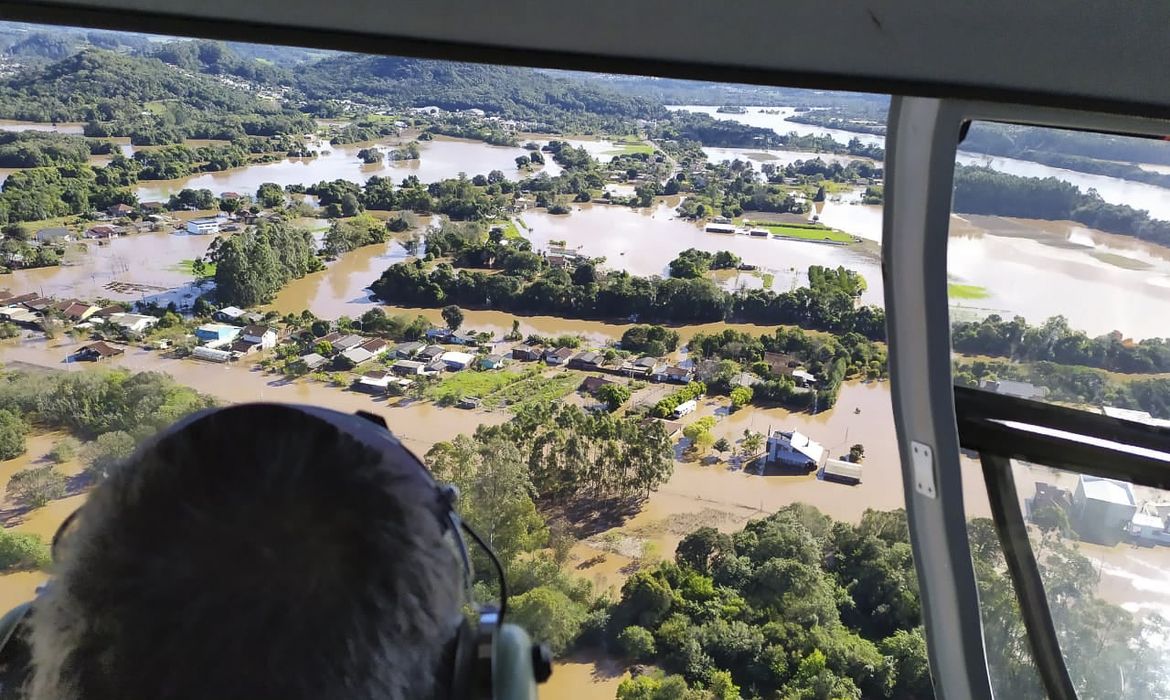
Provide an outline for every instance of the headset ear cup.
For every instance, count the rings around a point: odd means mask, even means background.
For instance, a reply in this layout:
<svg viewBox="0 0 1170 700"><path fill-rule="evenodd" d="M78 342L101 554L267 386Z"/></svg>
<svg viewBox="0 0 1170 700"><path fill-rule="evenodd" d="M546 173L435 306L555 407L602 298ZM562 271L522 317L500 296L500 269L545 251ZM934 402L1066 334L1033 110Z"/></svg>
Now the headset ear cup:
<svg viewBox="0 0 1170 700"><path fill-rule="evenodd" d="M446 695L438 695L439 700L465 700L471 697L470 692L473 682L476 635L466 618L462 618L452 639L452 649L447 655L448 664L440 671L448 677L438 679L437 687L447 689Z"/></svg>

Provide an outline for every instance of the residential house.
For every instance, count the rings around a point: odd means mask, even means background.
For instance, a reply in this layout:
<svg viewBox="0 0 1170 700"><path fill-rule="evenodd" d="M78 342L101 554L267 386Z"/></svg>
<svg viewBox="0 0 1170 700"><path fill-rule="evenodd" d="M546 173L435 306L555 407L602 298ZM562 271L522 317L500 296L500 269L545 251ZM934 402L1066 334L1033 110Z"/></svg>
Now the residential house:
<svg viewBox="0 0 1170 700"><path fill-rule="evenodd" d="M275 330L271 327L266 325L249 325L244 327L241 334L242 341L258 345L260 350L275 348L277 337Z"/></svg>
<svg viewBox="0 0 1170 700"><path fill-rule="evenodd" d="M231 191L225 191L220 194L220 200L238 200L243 198L239 193Z"/></svg>
<svg viewBox="0 0 1170 700"><path fill-rule="evenodd" d="M328 358L316 353L310 353L299 357L300 361L304 364L309 371L314 371L324 366L329 362Z"/></svg>
<svg viewBox="0 0 1170 700"><path fill-rule="evenodd" d="M786 376L791 375L794 369L800 366L800 360L793 355L787 353L765 352L763 356L763 362L767 364L773 375L780 376Z"/></svg>
<svg viewBox="0 0 1170 700"><path fill-rule="evenodd" d="M66 305L61 311L62 316L71 322L78 323L84 321L101 309L99 307L80 302L75 301Z"/></svg>
<svg viewBox="0 0 1170 700"><path fill-rule="evenodd" d="M394 356L401 359L410 359L420 352L426 345L420 342L411 341L401 343L395 346L393 350Z"/></svg>
<svg viewBox="0 0 1170 700"><path fill-rule="evenodd" d="M475 360L475 355L465 352L451 351L442 353L440 358L449 370L454 371L460 371L469 367Z"/></svg>
<svg viewBox="0 0 1170 700"><path fill-rule="evenodd" d="M21 305L33 312L44 313L59 304L56 300L48 297L38 297L22 302Z"/></svg>
<svg viewBox="0 0 1170 700"><path fill-rule="evenodd" d="M64 227L49 227L38 230L35 235L35 240L41 244L55 244L69 241L73 238L70 230Z"/></svg>
<svg viewBox="0 0 1170 700"><path fill-rule="evenodd" d="M473 409L478 408L481 404L481 400L477 397L463 397L457 402L457 407L463 409Z"/></svg>
<svg viewBox="0 0 1170 700"><path fill-rule="evenodd" d="M478 339L474 334L462 332L453 332L449 334L446 342L464 346L473 346L478 345Z"/></svg>
<svg viewBox="0 0 1170 700"><path fill-rule="evenodd" d="M633 376L648 377L657 372L664 364L657 358L647 356L631 361L627 361L623 363L620 369L621 373Z"/></svg>
<svg viewBox="0 0 1170 700"><path fill-rule="evenodd" d="M357 367L375 358L374 354L358 346L354 346L341 352L340 355Z"/></svg>
<svg viewBox="0 0 1170 700"><path fill-rule="evenodd" d="M216 311L213 315L213 319L221 321L231 323L239 322L246 311L234 306L228 306Z"/></svg>
<svg viewBox="0 0 1170 700"><path fill-rule="evenodd" d="M262 348L259 343L250 342L242 338L232 341L227 349L234 355L239 356L248 355L258 351Z"/></svg>
<svg viewBox="0 0 1170 700"><path fill-rule="evenodd" d="M1115 545L1120 542L1137 511L1137 506L1131 485L1125 482L1083 474L1078 477L1077 485L1073 494L1070 520L1077 533L1082 539L1105 545Z"/></svg>
<svg viewBox="0 0 1170 700"><path fill-rule="evenodd" d="M106 209L106 213L110 216L115 218L128 216L135 211L133 207L123 203L119 203L111 206Z"/></svg>
<svg viewBox="0 0 1170 700"><path fill-rule="evenodd" d="M166 208L164 203L157 201L146 201L139 203L139 208L142 213L147 214L156 214L165 211Z"/></svg>
<svg viewBox="0 0 1170 700"><path fill-rule="evenodd" d="M334 349L341 352L360 346L366 339L362 336L354 334L348 334L332 342Z"/></svg>
<svg viewBox="0 0 1170 700"><path fill-rule="evenodd" d="M217 323L208 323L196 328L195 333L196 337L204 343L216 343L225 344L235 339L240 331L240 327Z"/></svg>
<svg viewBox="0 0 1170 700"><path fill-rule="evenodd" d="M791 376L796 386L808 388L815 387L817 381L816 376L802 369L795 369L791 372Z"/></svg>
<svg viewBox="0 0 1170 700"><path fill-rule="evenodd" d="M605 363L604 354L594 351L584 351L573 356L568 362L568 368L589 371L596 371L601 369Z"/></svg>
<svg viewBox="0 0 1170 700"><path fill-rule="evenodd" d="M10 322L28 328L38 330L41 328L42 319L41 315L21 305L12 305L8 306L0 307L0 321Z"/></svg>
<svg viewBox="0 0 1170 700"><path fill-rule="evenodd" d="M520 361L533 361L540 360L543 356L545 351L542 346L534 345L521 345L513 348L511 352L512 359Z"/></svg>
<svg viewBox="0 0 1170 700"><path fill-rule="evenodd" d="M710 223L706 225L705 230L707 232L723 234L735 234L736 230L735 226L730 224L724 224Z"/></svg>
<svg viewBox="0 0 1170 700"><path fill-rule="evenodd" d="M342 333L336 332L331 332L317 339L313 342L327 342L331 344L335 343L339 340L344 337Z"/></svg>
<svg viewBox="0 0 1170 700"><path fill-rule="evenodd" d="M119 311L109 315L106 319L106 321L118 326L131 333L142 333L159 322L157 317L123 312ZM96 315L100 314L103 310L99 310Z"/></svg>
<svg viewBox="0 0 1170 700"><path fill-rule="evenodd" d="M429 362L435 360L447 351L442 346L436 345L428 345L416 354L419 360Z"/></svg>
<svg viewBox="0 0 1170 700"><path fill-rule="evenodd" d="M18 305L41 297L40 295L35 293L25 293L17 296L13 296L3 301L4 304L9 305Z"/></svg>
<svg viewBox="0 0 1170 700"><path fill-rule="evenodd" d="M761 378L752 374L743 372L731 377L730 384L732 388L737 386L752 387L765 381Z"/></svg>
<svg viewBox="0 0 1170 700"><path fill-rule="evenodd" d="M451 330L444 328L430 328L425 333L425 338L432 343L445 343L451 335Z"/></svg>
<svg viewBox="0 0 1170 700"><path fill-rule="evenodd" d="M479 363L479 368L486 370L493 370L502 368L507 363L507 358L502 354L493 353L480 358Z"/></svg>
<svg viewBox="0 0 1170 700"><path fill-rule="evenodd" d="M449 369L448 365L444 361L441 357L435 357L426 364L424 368L424 373L438 374Z"/></svg>
<svg viewBox="0 0 1170 700"><path fill-rule="evenodd" d="M818 468L824 456L824 447L807 436L797 431L775 431L767 438L767 464L785 467L793 467L802 468L812 471Z"/></svg>
<svg viewBox="0 0 1170 700"><path fill-rule="evenodd" d="M597 376L587 376L582 382L578 389L578 391L591 395L595 395L600 388L606 385L616 383L611 380Z"/></svg>
<svg viewBox="0 0 1170 700"><path fill-rule="evenodd" d="M245 324L243 325L252 324L258 324L264 321L264 317L262 314L255 312L246 312L240 316L236 323Z"/></svg>
<svg viewBox="0 0 1170 700"><path fill-rule="evenodd" d="M389 349L389 343L385 340L381 338L370 338L357 347L359 347L371 353L376 357L386 353Z"/></svg>
<svg viewBox="0 0 1170 700"><path fill-rule="evenodd" d="M111 358L124 353L124 349L119 347L112 346L102 341L98 341L82 347L74 355L74 359L84 361L98 361Z"/></svg>
<svg viewBox="0 0 1170 700"><path fill-rule="evenodd" d="M188 221L185 226L185 230L190 234L195 235L208 235L218 233L224 220L219 218L196 218Z"/></svg>
<svg viewBox="0 0 1170 700"><path fill-rule="evenodd" d="M91 228L84 232L83 237L88 239L95 240L112 239L122 234L124 230L120 227L109 225L99 225Z"/></svg>
<svg viewBox="0 0 1170 700"><path fill-rule="evenodd" d="M371 371L356 379L353 383L351 388L357 391L374 395L381 395L386 393L389 385L395 380L392 375L383 371Z"/></svg>
<svg viewBox="0 0 1170 700"><path fill-rule="evenodd" d="M392 364L390 368L393 373L405 376L415 376L424 374L426 370L426 363L412 360L398 360Z"/></svg>
<svg viewBox="0 0 1170 700"><path fill-rule="evenodd" d="M1011 380L984 380L979 381L979 389L1013 397L1027 399L1041 399L1047 396L1049 390L1045 387L1037 387L1030 383Z"/></svg>
<svg viewBox="0 0 1170 700"><path fill-rule="evenodd" d="M1157 514L1156 509L1148 504L1135 513L1128 528L1128 532L1133 540L1142 545L1170 545L1170 528L1168 528L1166 519Z"/></svg>
<svg viewBox="0 0 1170 700"><path fill-rule="evenodd" d="M653 376L654 381L659 382L667 382L679 384L686 384L694 380L694 373L692 370L676 366L665 366L657 369Z"/></svg>
<svg viewBox="0 0 1170 700"><path fill-rule="evenodd" d="M545 362L549 365L557 366L566 364L571 357L575 354L573 349L569 348L550 348L545 351L543 358Z"/></svg>

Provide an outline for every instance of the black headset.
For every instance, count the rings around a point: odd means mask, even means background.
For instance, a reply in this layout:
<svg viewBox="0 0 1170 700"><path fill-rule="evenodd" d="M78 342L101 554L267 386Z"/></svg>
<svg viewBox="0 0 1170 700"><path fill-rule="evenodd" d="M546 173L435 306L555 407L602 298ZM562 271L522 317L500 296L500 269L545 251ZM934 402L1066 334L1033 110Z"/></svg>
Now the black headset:
<svg viewBox="0 0 1170 700"><path fill-rule="evenodd" d="M236 419L246 421L249 413L260 411L291 411L321 421L383 455L392 463L415 465L414 471L435 494L434 511L443 532L452 538L462 565L468 600L472 602L471 585L473 573L465 534L481 547L497 571L500 596L499 607L474 604L474 623L462 614L452 621L453 633L436 674L436 700L537 700L536 684L545 682L551 674L551 657L545 644L533 644L527 633L519 626L505 623L508 594L504 570L497 556L478 534L459 517L456 508L458 490L454 487L437 483L422 462L393 435L382 417L365 411L349 414L316 406L289 404L242 404L225 408L203 411L184 418L162 432L156 440L175 435L213 414L223 412L243 413ZM10 688L29 674L27 642L21 628L27 625L33 605L25 602L0 618L0 699L8 697ZM55 559L60 539L82 510L78 509L68 516L53 537L52 548Z"/></svg>

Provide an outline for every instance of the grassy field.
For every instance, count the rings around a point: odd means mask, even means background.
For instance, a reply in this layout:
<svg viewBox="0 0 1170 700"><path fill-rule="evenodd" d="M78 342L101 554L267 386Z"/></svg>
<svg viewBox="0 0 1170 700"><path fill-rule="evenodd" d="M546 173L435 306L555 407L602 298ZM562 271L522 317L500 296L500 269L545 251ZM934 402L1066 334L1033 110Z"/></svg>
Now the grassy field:
<svg viewBox="0 0 1170 700"><path fill-rule="evenodd" d="M529 370L522 380L509 385L485 398L485 406L492 407L504 404L515 411L533 403L556 401L575 390L582 382L582 376L574 372L559 372L549 377L542 376L540 369Z"/></svg>
<svg viewBox="0 0 1170 700"><path fill-rule="evenodd" d="M818 241L823 240L846 243L852 242L853 237L845 232L822 227L810 227L781 224L759 223L753 223L751 228L758 228L767 230L775 235L789 238Z"/></svg>
<svg viewBox="0 0 1170 700"><path fill-rule="evenodd" d="M653 154L654 148L649 144L638 142L630 142L616 141L614 145L619 147L605 152L604 155L609 157L639 153Z"/></svg>
<svg viewBox="0 0 1170 700"><path fill-rule="evenodd" d="M1090 255L1102 262L1124 269L1141 271L1151 269L1152 265L1144 261L1115 254L1101 251L1092 251Z"/></svg>
<svg viewBox="0 0 1170 700"><path fill-rule="evenodd" d="M525 373L514 371L481 371L466 370L445 376L441 381L427 390L425 397L440 403L452 403L464 397L486 397L524 378Z"/></svg>
<svg viewBox="0 0 1170 700"><path fill-rule="evenodd" d="M184 259L172 266L173 270L195 276L193 268L194 259ZM216 267L215 263L205 263L204 277L213 277L216 273Z"/></svg>
<svg viewBox="0 0 1170 700"><path fill-rule="evenodd" d="M988 298L989 294L986 288L976 285L963 284L948 282L948 296L952 299L965 299L969 300Z"/></svg>
<svg viewBox="0 0 1170 700"><path fill-rule="evenodd" d="M515 220L507 220L505 221L498 221L491 224L491 226L499 226L503 229L505 239L514 239L523 238Z"/></svg>

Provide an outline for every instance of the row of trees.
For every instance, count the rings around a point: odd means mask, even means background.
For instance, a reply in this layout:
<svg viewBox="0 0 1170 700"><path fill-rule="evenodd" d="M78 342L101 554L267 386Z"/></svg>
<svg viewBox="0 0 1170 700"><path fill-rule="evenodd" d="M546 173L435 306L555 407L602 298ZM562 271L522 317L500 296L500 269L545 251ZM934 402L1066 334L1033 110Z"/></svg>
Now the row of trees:
<svg viewBox="0 0 1170 700"><path fill-rule="evenodd" d="M1170 372L1170 341L1158 337L1134 342L1116 331L1096 337L1089 337L1085 332L1071 328L1064 316L1053 316L1040 325L1030 325L1019 315L1008 321L995 313L977 321L952 323L952 345L955 350L969 355L990 355L1025 362L1048 362L1097 368L1121 373L1153 373Z"/></svg>
<svg viewBox="0 0 1170 700"><path fill-rule="evenodd" d="M726 292L708 279L646 278L632 276L625 272L610 272L600 275L589 265L587 274L570 273L560 268L497 274L455 268L443 263L432 269L422 259L392 265L370 286L376 296L385 303L439 307L454 303L466 308L490 308L522 313L540 313L579 318L632 318L677 323L698 323L731 320L769 324L787 324L842 333L855 332L872 339L884 339L884 312L880 307L856 305L854 293L860 288L860 276L848 271L823 274L810 270L810 279L818 280L816 286L778 293L768 290Z"/></svg>
<svg viewBox="0 0 1170 700"><path fill-rule="evenodd" d="M53 132L30 131L10 132L0 132L0 167L9 168L32 168L85 163L91 155L108 154L116 150L112 142L91 140L78 136L61 134Z"/></svg>
<svg viewBox="0 0 1170 700"><path fill-rule="evenodd" d="M955 170L953 207L956 212L1072 221L1107 232L1130 236L1164 245L1170 245L1170 222L1151 218L1147 211L1128 206L1108 203L1093 189L1083 192L1076 186L1053 177L1041 178L1010 175L984 167L958 165Z"/></svg>

